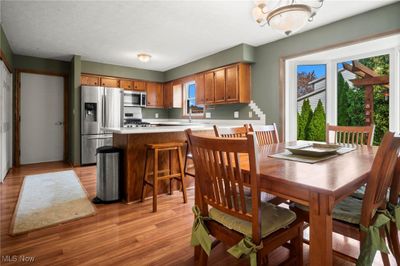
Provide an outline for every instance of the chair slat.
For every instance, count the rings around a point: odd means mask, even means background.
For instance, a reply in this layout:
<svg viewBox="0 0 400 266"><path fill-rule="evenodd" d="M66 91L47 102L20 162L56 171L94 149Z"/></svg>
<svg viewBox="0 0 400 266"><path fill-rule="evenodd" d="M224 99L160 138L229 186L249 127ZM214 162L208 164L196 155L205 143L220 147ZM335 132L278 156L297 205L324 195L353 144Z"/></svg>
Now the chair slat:
<svg viewBox="0 0 400 266"><path fill-rule="evenodd" d="M363 145L372 146L375 125L369 126L335 126L327 124L326 127L326 142L330 144L330 132L334 132L334 142L332 143L342 144Z"/></svg>

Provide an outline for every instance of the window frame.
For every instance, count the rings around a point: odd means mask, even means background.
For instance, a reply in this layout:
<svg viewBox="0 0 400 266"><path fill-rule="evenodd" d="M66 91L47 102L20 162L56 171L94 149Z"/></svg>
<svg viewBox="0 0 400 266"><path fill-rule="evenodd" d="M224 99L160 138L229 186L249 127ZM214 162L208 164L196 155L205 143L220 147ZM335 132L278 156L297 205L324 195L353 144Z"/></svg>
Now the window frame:
<svg viewBox="0 0 400 266"><path fill-rule="evenodd" d="M191 80L186 82L185 82L181 85L183 85L183 106L182 111L183 109L183 117L189 117L189 113L187 109L187 101L190 100L194 100L196 103L196 84L195 80ZM190 98L188 96L188 90L190 85L191 85L194 84L195 86L195 96ZM204 105L200 105L198 106L203 106L203 112L201 113L192 113L191 116L194 117L204 117L205 111Z"/></svg>

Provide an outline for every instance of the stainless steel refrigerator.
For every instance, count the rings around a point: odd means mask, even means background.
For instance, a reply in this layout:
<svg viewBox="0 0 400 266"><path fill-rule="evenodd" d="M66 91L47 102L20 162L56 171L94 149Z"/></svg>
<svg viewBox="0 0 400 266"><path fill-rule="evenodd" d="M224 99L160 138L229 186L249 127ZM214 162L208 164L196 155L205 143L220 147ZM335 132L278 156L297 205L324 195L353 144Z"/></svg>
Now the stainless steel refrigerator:
<svg viewBox="0 0 400 266"><path fill-rule="evenodd" d="M81 165L96 163L96 149L101 146L112 145L112 134L102 129L103 128L121 128L123 121L123 90L118 88L109 88L94 86L82 86L81 89Z"/></svg>

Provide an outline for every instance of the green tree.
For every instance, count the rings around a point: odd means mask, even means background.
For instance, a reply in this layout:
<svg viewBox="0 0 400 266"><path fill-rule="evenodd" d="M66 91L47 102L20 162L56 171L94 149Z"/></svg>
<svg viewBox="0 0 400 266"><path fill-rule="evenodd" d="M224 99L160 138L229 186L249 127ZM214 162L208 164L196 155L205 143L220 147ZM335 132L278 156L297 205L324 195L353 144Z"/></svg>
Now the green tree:
<svg viewBox="0 0 400 266"><path fill-rule="evenodd" d="M326 127L326 116L322 102L319 100L313 116L310 122L309 127L308 136L308 140L321 141L325 141Z"/></svg>
<svg viewBox="0 0 400 266"><path fill-rule="evenodd" d="M338 125L348 125L349 123L348 108L349 103L348 102L348 95L350 88L348 84L344 79L340 71L338 74Z"/></svg>
<svg viewBox="0 0 400 266"><path fill-rule="evenodd" d="M310 103L308 99L305 99L302 106L301 113L298 117L298 139L300 140L304 140L308 139L308 131L309 125L313 115L313 112Z"/></svg>

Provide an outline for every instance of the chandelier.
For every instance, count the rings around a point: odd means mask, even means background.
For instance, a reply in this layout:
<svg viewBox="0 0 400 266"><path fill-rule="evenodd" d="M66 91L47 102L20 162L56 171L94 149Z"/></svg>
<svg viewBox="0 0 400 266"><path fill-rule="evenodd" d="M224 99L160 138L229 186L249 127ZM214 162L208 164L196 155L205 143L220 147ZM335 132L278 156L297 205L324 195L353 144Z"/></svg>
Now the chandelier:
<svg viewBox="0 0 400 266"><path fill-rule="evenodd" d="M255 20L260 26L265 26L267 23L271 28L288 36L288 35L301 29L307 21L311 22L319 9L323 6L323 0L306 1L284 0L274 1L258 0L252 12Z"/></svg>

